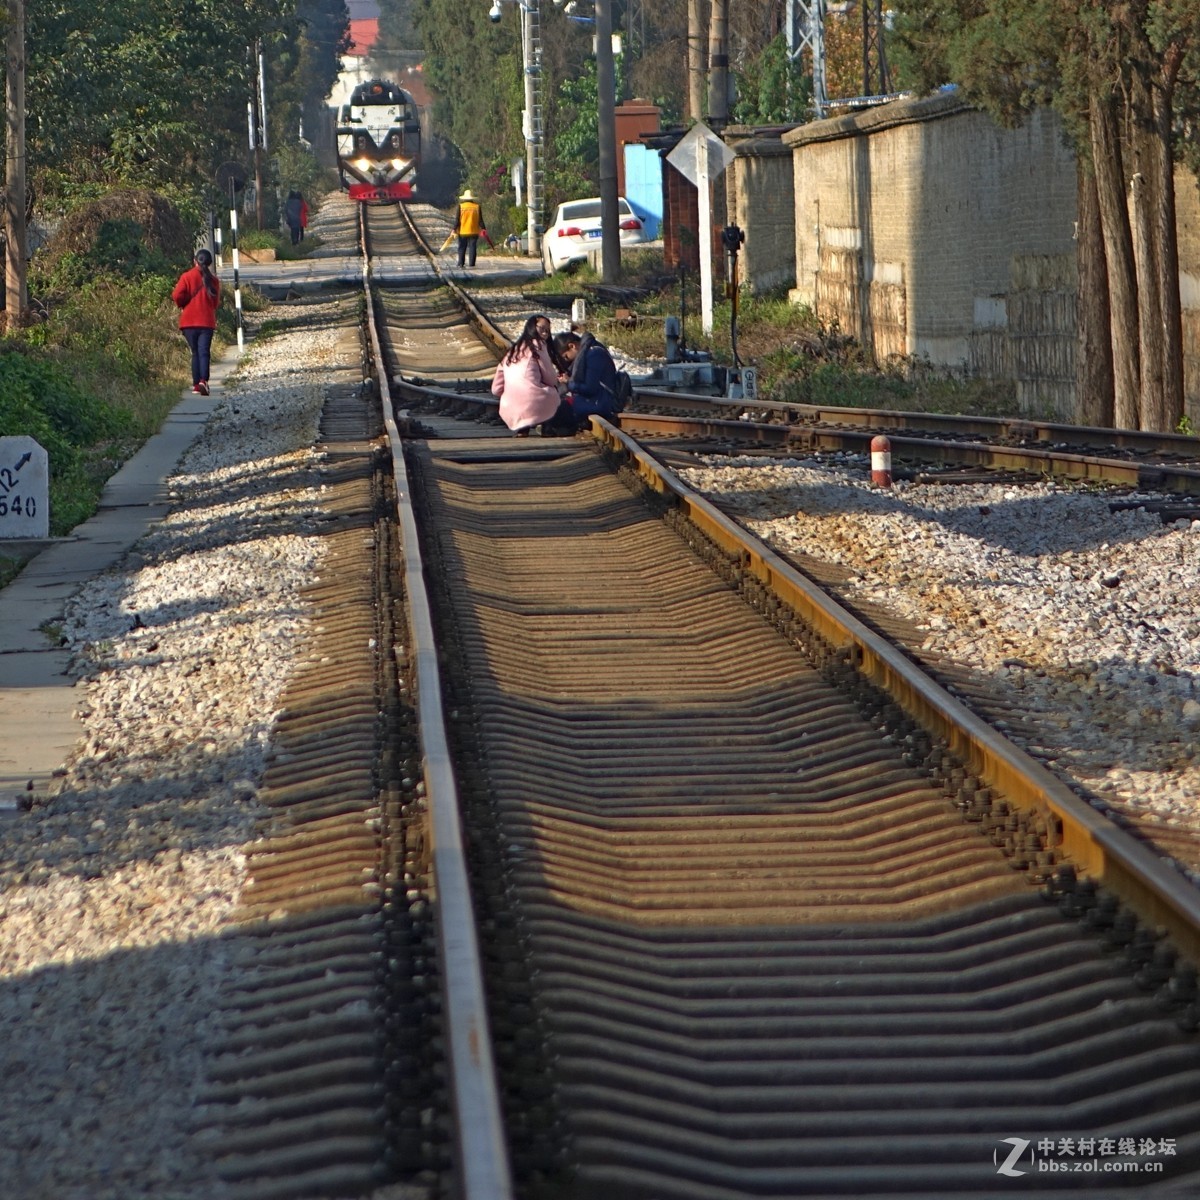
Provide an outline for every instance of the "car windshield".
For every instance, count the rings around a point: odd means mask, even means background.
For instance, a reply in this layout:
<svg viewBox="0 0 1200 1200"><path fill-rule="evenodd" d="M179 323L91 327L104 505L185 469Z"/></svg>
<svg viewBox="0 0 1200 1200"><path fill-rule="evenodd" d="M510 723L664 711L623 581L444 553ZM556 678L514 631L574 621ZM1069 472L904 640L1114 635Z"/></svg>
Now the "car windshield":
<svg viewBox="0 0 1200 1200"><path fill-rule="evenodd" d="M601 215L601 200L596 198L563 204L560 209L559 222L574 221L588 219L599 219ZM618 198L618 211L622 216L630 214L631 210L626 200Z"/></svg>
<svg viewBox="0 0 1200 1200"><path fill-rule="evenodd" d="M596 199L571 203L562 205L560 220L567 221L594 218L600 218L600 201Z"/></svg>

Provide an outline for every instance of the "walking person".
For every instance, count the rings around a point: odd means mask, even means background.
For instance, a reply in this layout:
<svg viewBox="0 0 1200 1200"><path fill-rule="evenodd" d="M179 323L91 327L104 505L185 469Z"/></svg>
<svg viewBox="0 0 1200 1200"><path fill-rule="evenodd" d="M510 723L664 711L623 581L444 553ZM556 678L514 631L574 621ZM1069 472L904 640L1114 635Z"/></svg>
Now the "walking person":
<svg viewBox="0 0 1200 1200"><path fill-rule="evenodd" d="M548 353L549 321L544 315L536 314L527 320L520 335L496 368L490 391L500 399L499 413L502 420L518 437L527 436L533 428L554 416L560 404L557 373Z"/></svg>
<svg viewBox="0 0 1200 1200"><path fill-rule="evenodd" d="M285 205L285 220L290 232L292 246L298 245L302 238L307 215L307 206L301 193L294 189L289 192Z"/></svg>
<svg viewBox="0 0 1200 1200"><path fill-rule="evenodd" d="M181 331L191 350L192 392L202 395L209 396L210 351L216 325L216 315L219 304L220 288L219 281L211 269L213 260L211 253L206 249L200 249L195 254L193 267L181 274L172 292L172 300L181 310L179 324Z"/></svg>
<svg viewBox="0 0 1200 1200"><path fill-rule="evenodd" d="M458 239L457 263L460 268L467 266L473 268L476 264L477 244L481 233L486 236L486 228L480 203L475 199L472 190L468 189L460 196L455 218L454 229Z"/></svg>

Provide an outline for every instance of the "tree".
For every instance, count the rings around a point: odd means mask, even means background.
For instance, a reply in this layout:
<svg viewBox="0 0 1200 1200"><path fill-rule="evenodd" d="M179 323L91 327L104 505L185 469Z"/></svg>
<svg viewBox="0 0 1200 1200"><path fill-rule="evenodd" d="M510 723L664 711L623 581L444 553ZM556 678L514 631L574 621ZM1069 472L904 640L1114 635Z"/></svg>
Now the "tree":
<svg viewBox="0 0 1200 1200"><path fill-rule="evenodd" d="M68 205L75 196L94 194L116 185L149 186L189 201L196 212L195 198L210 184L217 163L245 155L246 105L256 75L250 49L259 38L269 47L271 116L277 145L297 138L300 108L318 97L322 103L338 70L347 22L345 0L247 0L235 5L209 0L60 0L54 5L32 5L28 15L28 147L30 167L46 200Z"/></svg>
<svg viewBox="0 0 1200 1200"><path fill-rule="evenodd" d="M434 97L434 121L445 137L461 151L469 180L482 186L483 180L525 153L520 116L524 102L519 14L516 6L509 6L508 17L495 24L488 22L482 0L475 0L479 7L477 20L464 19L460 0L417 0L415 17L424 50L423 75Z"/></svg>
<svg viewBox="0 0 1200 1200"><path fill-rule="evenodd" d="M8 0L6 38L6 162L4 218L5 252L5 319L8 330L18 328L25 323L28 307L25 210L26 202L25 73L25 0Z"/></svg>
<svg viewBox="0 0 1200 1200"><path fill-rule="evenodd" d="M295 0L294 16L280 17L272 31L263 35L268 74L268 105L272 147L293 146L297 143L301 122L310 135L320 121L327 119L328 99L340 73L342 56L349 47L349 18L345 0Z"/></svg>
<svg viewBox="0 0 1200 1200"><path fill-rule="evenodd" d="M423 57L423 43L416 17L416 3L412 0L379 0L380 16L378 38L372 50L372 59L380 65L381 72L391 77L398 76L403 69L421 62ZM481 4L484 0L475 0Z"/></svg>

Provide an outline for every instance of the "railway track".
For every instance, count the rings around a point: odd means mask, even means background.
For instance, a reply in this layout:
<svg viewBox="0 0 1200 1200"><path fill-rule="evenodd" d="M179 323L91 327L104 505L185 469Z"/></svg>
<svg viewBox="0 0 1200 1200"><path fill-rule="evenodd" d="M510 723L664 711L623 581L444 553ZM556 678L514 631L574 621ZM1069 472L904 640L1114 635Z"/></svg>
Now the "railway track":
<svg viewBox="0 0 1200 1200"><path fill-rule="evenodd" d="M481 910L495 916L493 1021L514 1040L501 1049L518 1172L529 1195L683 1197L777 1195L1004 1194L992 1153L1006 1137L1042 1142L1112 1135L1121 1123L1171 1125L1177 1168L1194 1171L1192 1140L1150 1096L1170 1094L1174 1060L1187 1095L1198 1049L1134 982L1145 939L1131 933L1125 954L1050 906L1037 890L1070 887L1071 873L1054 874L1058 835L998 803L949 773L931 787L930 760L942 757L879 697L830 680L800 652L794 619L761 592L766 620L727 586L758 590L720 550L691 533L683 541L587 447L535 452L436 442L414 452L433 518L430 537L458 679L453 692L476 838ZM1019 873L992 842L1013 842ZM1141 1041L1148 1020L1162 1037Z"/></svg>
<svg viewBox="0 0 1200 1200"><path fill-rule="evenodd" d="M935 431L945 423L934 414L931 430L923 434L891 433L886 421L861 427L820 423L785 424L710 416L686 416L641 411L642 403L656 407L660 393L637 393L637 405L622 416L622 427L654 445L664 456L679 462L686 455L725 453L789 454L823 452L870 454L872 441L879 435L887 436L894 477L950 484L991 479L1053 479L1137 491L1157 491L1181 497L1161 504L1166 521L1199 512L1200 480L1199 460L1148 448L1138 454L1110 446L1108 455L1095 452L1087 446L1029 441L947 438ZM997 422L998 430L1020 425ZM1156 435L1148 435L1147 442L1162 442Z"/></svg>
<svg viewBox="0 0 1200 1200"><path fill-rule="evenodd" d="M839 435L846 435L851 446L880 433L889 436L920 460L922 442L945 444L947 457L954 447L974 448L976 455L991 446L1007 452L1036 451L1029 461L1034 463L1074 457L1140 465L1146 472L1200 469L1200 440L1190 434L1083 427L1023 418L1005 418L738 400L676 393L646 387L639 392L638 410L648 415L713 418L723 430L727 421L747 422L753 425L781 425L794 431L791 436L801 441L828 438L832 449ZM929 461L936 461L937 450L929 453ZM1059 471L1042 469L1041 473L1055 474Z"/></svg>
<svg viewBox="0 0 1200 1200"><path fill-rule="evenodd" d="M241 996L224 1102L250 1114L227 1175L245 1195L343 1194L353 1159L358 1187L400 1178L432 1197L681 1200L822 1196L1125 1194L1184 1195L1200 1190L1200 1057L1195 960L1200 941L1200 900L1192 888L921 673L899 651L674 479L627 434L595 421L591 438L507 439L483 399L454 394L448 381L489 376L496 354L413 258L410 275L372 308L384 317L367 341L393 366L378 377L392 476L361 509L396 504L396 523L374 525L374 633L348 619L346 645L379 644L368 742L345 748L347 770L373 755L340 870L303 905L264 886L262 919L311 930L345 918L348 1012L338 1008L338 978L297 950L298 977L269 974L261 1012ZM295 1098L293 1038L311 1038L366 1083L315 1072L309 1099ZM300 779L325 778L330 798L296 797L326 821L340 804L338 775L318 753ZM281 848L285 867L304 843L324 862L339 860L318 826ZM250 1105L235 1098L256 1062L272 1081ZM357 658L321 686L354 689ZM319 725L329 694L314 690L307 705ZM340 1115L321 1136L322 1100ZM396 263L409 255L399 240L382 252ZM298 1002L310 1024L271 1005Z"/></svg>

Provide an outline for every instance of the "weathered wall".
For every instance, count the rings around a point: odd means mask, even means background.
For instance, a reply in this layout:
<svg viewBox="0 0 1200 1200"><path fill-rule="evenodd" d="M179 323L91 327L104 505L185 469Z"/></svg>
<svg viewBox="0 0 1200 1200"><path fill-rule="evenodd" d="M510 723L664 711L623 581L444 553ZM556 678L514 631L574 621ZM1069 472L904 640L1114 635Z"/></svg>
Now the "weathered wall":
<svg viewBox="0 0 1200 1200"><path fill-rule="evenodd" d="M973 375L1014 380L1021 405L1029 412L1074 417L1077 282L1075 264L1076 164L1052 112L1039 111L1017 130L1003 130L954 94L906 101L781 132L792 158L794 302L811 305L823 320L855 335L881 362L916 359ZM788 193L768 165L740 156L727 188L739 222L750 231L761 220L765 231L745 260L744 278L753 290L777 285L789 256L784 243L790 228L775 208ZM1188 170L1176 172L1187 414L1200 429L1200 188Z"/></svg>
<svg viewBox="0 0 1200 1200"><path fill-rule="evenodd" d="M798 127L783 136L794 155L796 301L812 305L822 319L858 336L880 362L911 357L964 372L1015 378L1026 406L1068 415L1073 399L1074 307L1069 265L1074 256L1075 164L1052 113L1039 111L1017 130L1005 130L954 95L893 103L868 112Z"/></svg>

